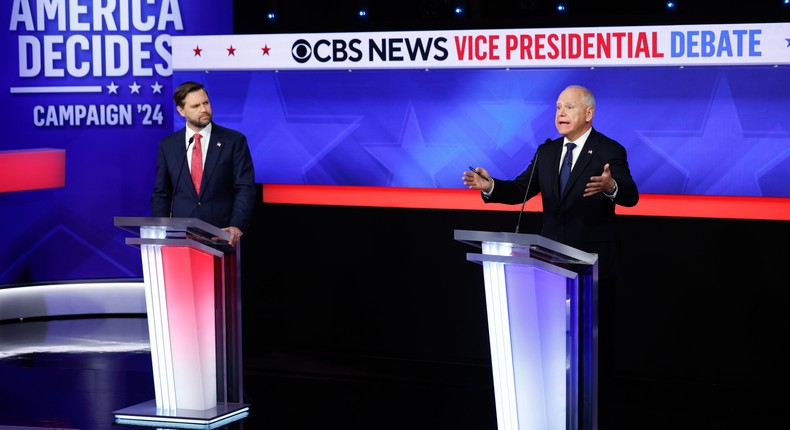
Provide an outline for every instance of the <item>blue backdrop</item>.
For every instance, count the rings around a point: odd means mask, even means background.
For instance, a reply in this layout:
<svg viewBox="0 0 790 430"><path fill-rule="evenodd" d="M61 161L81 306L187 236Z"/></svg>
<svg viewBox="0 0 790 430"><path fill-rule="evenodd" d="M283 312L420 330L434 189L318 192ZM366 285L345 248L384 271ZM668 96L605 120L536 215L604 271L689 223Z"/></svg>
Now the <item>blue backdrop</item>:
<svg viewBox="0 0 790 430"><path fill-rule="evenodd" d="M554 123L555 101L566 84L582 84L595 92L597 103L594 127L626 146L635 179L642 193L729 196L790 197L790 122L783 113L790 109L790 73L787 68L760 66L734 66L726 67L674 67L487 70L462 70L290 71L176 72L176 79L202 81L210 88L216 121L244 131L250 139L258 183L311 184L459 188L461 174L469 164L485 167L496 177L510 178L523 171L539 143L558 136Z"/></svg>
<svg viewBox="0 0 790 430"><path fill-rule="evenodd" d="M3 86L0 97L6 127L0 151L16 151L43 148L65 149L66 159L66 179L64 188L0 193L0 284L47 282L57 280L142 277L139 250L124 244L125 233L113 225L114 216L150 216L150 198L153 189L157 141L183 123L174 122L172 63L169 44L170 36L196 34L227 34L232 32L232 9L228 3L205 0L175 1L163 2L114 2L113 8L102 12L83 2L53 2L54 8L39 11L35 1L5 2L0 7L0 20L7 29L0 34L0 46L6 60L0 70Z"/></svg>
<svg viewBox="0 0 790 430"><path fill-rule="evenodd" d="M31 283L62 280L142 277L138 250L123 243L128 234L113 225L114 216L149 216L158 140L184 124L172 103L173 86L187 79L203 81L209 89L216 123L243 131L249 137L258 183L461 188L460 176L469 164L485 167L496 177L513 177L525 167L537 144L557 135L553 121L556 96L568 83L587 85L597 96L595 127L625 145L641 193L790 197L787 181L790 161L790 73L786 67L754 66L499 70L480 69L320 71L178 72L173 76L167 36L181 34L231 34L231 10L220 2L172 2L142 3L140 14L120 8L95 18L89 6L70 15L65 9L39 19L33 2L16 2L17 11L7 4L0 9L0 22L11 23L0 43L9 60L0 70L3 80L2 100L7 128L0 151L57 148L66 150L66 183L64 188L0 193L0 284Z"/></svg>

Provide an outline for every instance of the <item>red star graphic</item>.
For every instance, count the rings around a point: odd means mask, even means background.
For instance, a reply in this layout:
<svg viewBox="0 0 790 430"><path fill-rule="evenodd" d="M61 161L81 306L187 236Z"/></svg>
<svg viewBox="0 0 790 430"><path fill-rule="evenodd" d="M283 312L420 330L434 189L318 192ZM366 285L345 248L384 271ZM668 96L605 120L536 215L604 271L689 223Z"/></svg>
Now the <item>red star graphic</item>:
<svg viewBox="0 0 790 430"><path fill-rule="evenodd" d="M235 52L236 48L235 48L231 45L228 49L227 47L228 55L231 56L235 56Z"/></svg>
<svg viewBox="0 0 790 430"><path fill-rule="evenodd" d="M196 56L201 56L202 49L198 47L200 46L198 45L193 49L195 57Z"/></svg>
<svg viewBox="0 0 790 430"><path fill-rule="evenodd" d="M269 55L270 48L266 45L265 44L263 48L261 48L263 52L262 56L263 55Z"/></svg>

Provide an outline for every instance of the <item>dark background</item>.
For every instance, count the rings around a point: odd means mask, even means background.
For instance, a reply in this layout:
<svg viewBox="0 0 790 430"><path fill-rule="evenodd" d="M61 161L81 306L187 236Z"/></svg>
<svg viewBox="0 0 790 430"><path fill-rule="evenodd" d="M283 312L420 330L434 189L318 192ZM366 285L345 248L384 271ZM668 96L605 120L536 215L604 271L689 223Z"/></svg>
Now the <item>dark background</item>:
<svg viewBox="0 0 790 430"><path fill-rule="evenodd" d="M788 22L790 11L783 0L751 0L747 1L723 0L714 2L699 0L676 0L674 9L667 9L665 0L643 0L626 2L610 0L403 0L396 1L378 0L265 0L261 1L235 0L234 4L234 32L240 34L290 33L459 29L611 26ZM453 11L456 5L462 5L464 13L457 16ZM266 20L266 14L272 11L276 12L276 20ZM362 7L368 11L367 16L361 19L357 13ZM557 9L559 3L567 6L561 13Z"/></svg>
<svg viewBox="0 0 790 430"><path fill-rule="evenodd" d="M416 408L428 407L451 428L494 428L495 421L482 267L466 260L466 253L476 250L453 239L453 229L513 232L518 212L469 211L261 204L245 244L243 281L245 385L249 400L286 401L273 392L272 375L288 380L344 380L389 389L358 399L357 415L410 417ZM771 221L620 216L627 270L617 287L615 373L618 403L617 428L746 428L780 418L788 382L783 352L789 346L785 308L788 298L785 244L790 237L788 222ZM456 397L406 395L393 401L392 384L410 386L410 394L442 387L460 392L473 409L461 405ZM538 233L540 214L527 213L522 220L521 233ZM321 406L328 399L314 399ZM396 412L405 406L410 412Z"/></svg>
<svg viewBox="0 0 790 430"><path fill-rule="evenodd" d="M389 427L425 427L411 421L416 415L434 417L442 428L495 428L495 421L482 272L481 266L465 261L471 247L453 240L453 229L514 232L518 213L504 212L267 204L261 203L243 245L243 278L245 390L250 401L276 408L294 401L319 414L339 414L351 424L386 419ZM618 388L618 428L751 428L780 419L788 380L782 352L788 347L788 326L784 309L788 302L787 264L788 222L781 221L620 216L627 268L617 287L615 381ZM466 1L466 16L458 18L448 11L452 1L408 1L393 2L305 1L234 2L236 33L270 33L440 29L455 28L502 28L774 22L788 21L788 9L781 0L738 2L681 2L676 12L666 12L662 1L628 3L571 1L567 12L559 15L548 1ZM337 391L306 390L299 395L291 394L294 385L318 380L329 386L343 379L353 394L338 397ZM538 233L541 214L527 213L522 220L521 233ZM368 4L369 16L362 21L354 14L358 4ZM279 15L276 21L265 20L265 14L273 9ZM290 425L304 418L294 413Z"/></svg>
<svg viewBox="0 0 790 430"><path fill-rule="evenodd" d="M514 232L518 212L263 204L261 184L253 223L241 245L245 401L251 403L251 416L237 424L247 429L496 429L496 423L482 269L465 259L474 249L453 239L454 229ZM788 244L790 222L780 221L634 216L619 216L627 270L616 287L614 384L617 389L612 429L742 429L775 428L785 422L788 379L784 352L788 347ZM780 0L680 2L677 12L667 13L663 1L613 2L570 1L563 15L552 9L554 2L535 0L467 0L467 15L455 18L449 10L452 2L439 0L363 1L233 1L236 33L261 33L444 29L790 22L790 9ZM93 428L77 423L96 422L96 429L114 428L109 411L151 399L153 392L149 353L68 353L27 354L0 363L5 398L0 403L0 424L20 423L40 427ZM5 321L2 340L29 339L24 327L44 339L69 330L39 329L36 322ZM540 213L525 213L519 231L532 234L539 232ZM136 321L142 337L146 333L145 314L114 319ZM369 4L370 15L362 21L355 14L358 4ZM279 18L271 23L264 16L273 9ZM82 412L88 418L68 418Z"/></svg>

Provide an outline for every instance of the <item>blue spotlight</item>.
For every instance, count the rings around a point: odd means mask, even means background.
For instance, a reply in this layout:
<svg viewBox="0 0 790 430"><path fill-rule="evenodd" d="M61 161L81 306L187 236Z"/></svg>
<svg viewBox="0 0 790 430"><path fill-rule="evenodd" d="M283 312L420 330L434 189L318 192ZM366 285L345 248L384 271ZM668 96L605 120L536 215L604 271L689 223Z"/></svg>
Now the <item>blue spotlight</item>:
<svg viewBox="0 0 790 430"><path fill-rule="evenodd" d="M557 12L560 14L565 13L567 8L566 9L566 5L562 3L558 3L556 7Z"/></svg>
<svg viewBox="0 0 790 430"><path fill-rule="evenodd" d="M274 21L276 18L276 14L273 12L268 12L266 16L266 18L270 21Z"/></svg>
<svg viewBox="0 0 790 430"><path fill-rule="evenodd" d="M676 3L672 1L667 1L666 3L666 7L668 10L672 10L676 7Z"/></svg>
<svg viewBox="0 0 790 430"><path fill-rule="evenodd" d="M358 12L358 16L361 18L363 18L367 16L367 11L364 9L360 9Z"/></svg>
<svg viewBox="0 0 790 430"><path fill-rule="evenodd" d="M463 14L463 8L459 6L457 7L455 7L454 12L456 15L460 15Z"/></svg>

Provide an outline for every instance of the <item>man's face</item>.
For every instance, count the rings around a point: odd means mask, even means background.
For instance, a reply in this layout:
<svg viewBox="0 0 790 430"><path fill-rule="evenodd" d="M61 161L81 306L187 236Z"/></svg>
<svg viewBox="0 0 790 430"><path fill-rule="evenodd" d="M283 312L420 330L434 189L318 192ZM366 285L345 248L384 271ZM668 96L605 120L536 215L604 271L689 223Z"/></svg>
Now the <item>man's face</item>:
<svg viewBox="0 0 790 430"><path fill-rule="evenodd" d="M585 105L583 99L583 94L582 90L575 88L568 88L562 92L558 98L556 105L556 109L555 124L558 132L572 141L578 139L591 125L593 114L593 108Z"/></svg>
<svg viewBox="0 0 790 430"><path fill-rule="evenodd" d="M183 107L177 107L179 114L186 119L188 125L195 129L201 129L209 124L212 118L212 112L210 103L206 92L203 89L189 93L185 98Z"/></svg>

